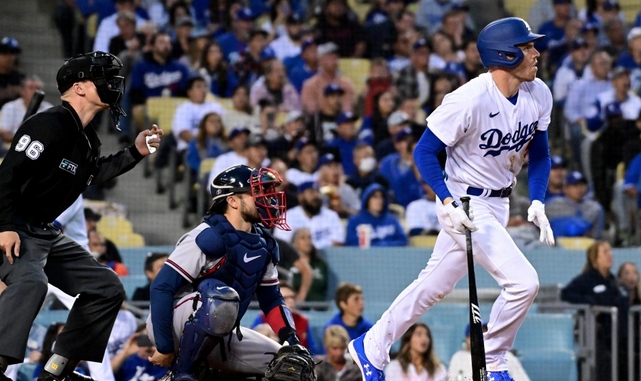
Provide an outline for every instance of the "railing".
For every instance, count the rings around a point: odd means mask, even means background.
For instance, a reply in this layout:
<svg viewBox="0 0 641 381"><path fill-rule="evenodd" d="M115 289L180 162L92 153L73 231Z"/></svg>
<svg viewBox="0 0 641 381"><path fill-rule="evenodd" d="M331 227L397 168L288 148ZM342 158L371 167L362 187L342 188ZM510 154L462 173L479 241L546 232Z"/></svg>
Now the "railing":
<svg viewBox="0 0 641 381"><path fill-rule="evenodd" d="M637 325L635 328L635 316L639 315L641 321L641 306L634 306L629 309L628 318L628 381L634 381L635 375L636 366L639 361L641 361L641 358L636 358L635 347L636 330L641 329L641 327ZM641 349L641 338L640 340L639 345ZM636 381L641 381L641 376L640 378Z"/></svg>

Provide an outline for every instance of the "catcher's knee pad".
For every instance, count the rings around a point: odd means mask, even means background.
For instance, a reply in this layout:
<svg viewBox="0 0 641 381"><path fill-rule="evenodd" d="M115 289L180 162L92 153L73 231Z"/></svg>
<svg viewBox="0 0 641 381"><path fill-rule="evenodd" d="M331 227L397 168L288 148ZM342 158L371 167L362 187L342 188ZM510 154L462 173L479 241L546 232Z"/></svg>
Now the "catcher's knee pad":
<svg viewBox="0 0 641 381"><path fill-rule="evenodd" d="M201 306L193 316L197 326L207 334L215 336L223 336L229 334L236 324L239 310L240 298L238 294L234 289L215 279L206 279L199 284L198 289L202 303Z"/></svg>

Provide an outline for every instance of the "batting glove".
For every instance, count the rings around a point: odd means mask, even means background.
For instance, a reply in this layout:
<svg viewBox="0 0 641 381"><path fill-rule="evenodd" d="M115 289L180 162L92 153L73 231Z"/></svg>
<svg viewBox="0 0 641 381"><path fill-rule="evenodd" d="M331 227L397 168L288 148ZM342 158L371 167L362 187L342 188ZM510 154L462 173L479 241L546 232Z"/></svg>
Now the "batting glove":
<svg viewBox="0 0 641 381"><path fill-rule="evenodd" d="M540 242L546 242L550 246L555 246L555 241L551 227L548 219L545 213L544 204L538 200L534 200L528 210L528 221L533 222L536 226L540 228Z"/></svg>
<svg viewBox="0 0 641 381"><path fill-rule="evenodd" d="M466 214L456 201L453 201L448 204L443 206L448 215L451 221L453 228L457 231L464 234L466 228L473 232L479 229L474 225L472 221L474 217L473 212L472 206L470 203L469 210L469 218Z"/></svg>

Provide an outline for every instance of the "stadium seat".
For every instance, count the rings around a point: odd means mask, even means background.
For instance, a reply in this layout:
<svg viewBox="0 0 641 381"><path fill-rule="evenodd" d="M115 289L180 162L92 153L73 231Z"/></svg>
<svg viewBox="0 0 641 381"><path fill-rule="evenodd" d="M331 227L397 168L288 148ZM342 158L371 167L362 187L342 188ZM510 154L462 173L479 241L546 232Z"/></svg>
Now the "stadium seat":
<svg viewBox="0 0 641 381"><path fill-rule="evenodd" d="M450 325L429 325L431 331L434 344L434 350L440 361L447 367L451 358L457 351L461 349L464 338L463 335L463 331L458 327Z"/></svg>
<svg viewBox="0 0 641 381"><path fill-rule="evenodd" d="M134 292L136 288L144 286L148 283L148 278L144 275L132 275L120 277L121 282L122 282L125 289L126 295L130 300L133 296Z"/></svg>
<svg viewBox="0 0 641 381"><path fill-rule="evenodd" d="M428 247L433 248L435 244L437 238L436 234L431 236L416 236L410 237L410 246L421 247Z"/></svg>
<svg viewBox="0 0 641 381"><path fill-rule="evenodd" d="M405 218L405 209L402 205L391 203L388 208L390 212L400 220Z"/></svg>
<svg viewBox="0 0 641 381"><path fill-rule="evenodd" d="M578 381L578 375L576 355L573 351L561 350L550 350L548 351L537 351L529 352L523 351L520 355L520 360L524 369L528 375L531 381L546 381L550 380L561 381Z"/></svg>
<svg viewBox="0 0 641 381"><path fill-rule="evenodd" d="M348 4L349 6L354 12L357 15L360 22L363 23L370 8L370 6L369 1L364 2L360 2L357 0L348 0Z"/></svg>
<svg viewBox="0 0 641 381"><path fill-rule="evenodd" d="M505 0L504 5L505 9L510 13L517 17L524 18L522 19L527 19L529 11L532 6L537 0ZM576 9L581 9L580 7Z"/></svg>
<svg viewBox="0 0 641 381"><path fill-rule="evenodd" d="M574 319L572 315L568 314L528 314L516 337L513 347L520 352L544 351L548 350L575 351L574 332Z"/></svg>
<svg viewBox="0 0 641 381"><path fill-rule="evenodd" d="M146 112L149 119L150 123L157 123L166 135L171 131L173 118L175 112L178 107L187 100L186 98L168 97L151 97L147 99L146 106Z"/></svg>
<svg viewBox="0 0 641 381"><path fill-rule="evenodd" d="M108 216L104 216L98 223L97 226L98 231L110 239L112 235L123 234L133 233L133 227L130 221L126 219Z"/></svg>
<svg viewBox="0 0 641 381"><path fill-rule="evenodd" d="M356 96L360 93L365 86L369 72L371 64L369 60L365 59L339 59L339 67L341 74L348 78L353 82Z"/></svg>
<svg viewBox="0 0 641 381"><path fill-rule="evenodd" d="M557 237L556 239L558 243L562 248L570 250L585 250L596 241L592 238L584 237Z"/></svg>
<svg viewBox="0 0 641 381"><path fill-rule="evenodd" d="M124 248L129 247L144 247L145 245L144 237L139 234L135 233L129 233L125 234L120 234L115 237L112 240L116 246Z"/></svg>

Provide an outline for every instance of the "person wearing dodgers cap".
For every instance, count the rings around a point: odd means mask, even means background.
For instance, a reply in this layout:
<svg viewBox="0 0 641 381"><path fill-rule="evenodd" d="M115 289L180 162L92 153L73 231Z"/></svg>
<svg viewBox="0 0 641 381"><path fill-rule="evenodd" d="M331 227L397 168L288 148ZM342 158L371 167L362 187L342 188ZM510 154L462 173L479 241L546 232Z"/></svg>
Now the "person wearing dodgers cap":
<svg viewBox="0 0 641 381"><path fill-rule="evenodd" d="M230 151L218 156L213 166L208 182L208 184L211 184L216 175L220 173L224 170L234 165L241 164L247 164L246 149L246 145L250 135L250 130L246 127L240 126L233 129L228 135L228 144Z"/></svg>
<svg viewBox="0 0 641 381"><path fill-rule="evenodd" d="M557 155L551 155L551 169L549 177L548 186L545 197L544 201L546 203L556 197L561 197L564 195L563 190L564 183L566 176L566 165L565 160L561 157Z"/></svg>
<svg viewBox="0 0 641 381"><path fill-rule="evenodd" d="M355 122L360 118L352 113L341 113L336 120L337 126L335 131L337 136L328 142L327 142L326 146L336 149L340 155L341 162L344 172L348 177L356 171L356 167L353 161L353 151L359 141Z"/></svg>
<svg viewBox="0 0 641 381"><path fill-rule="evenodd" d="M406 128L410 128L411 121L407 113L400 111L395 111L387 118L387 128L390 136L377 144L375 148L376 158L380 161L386 156L397 152L395 145L398 140L396 136Z"/></svg>

